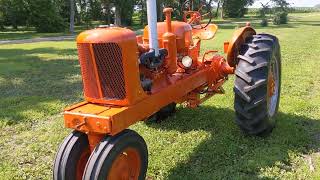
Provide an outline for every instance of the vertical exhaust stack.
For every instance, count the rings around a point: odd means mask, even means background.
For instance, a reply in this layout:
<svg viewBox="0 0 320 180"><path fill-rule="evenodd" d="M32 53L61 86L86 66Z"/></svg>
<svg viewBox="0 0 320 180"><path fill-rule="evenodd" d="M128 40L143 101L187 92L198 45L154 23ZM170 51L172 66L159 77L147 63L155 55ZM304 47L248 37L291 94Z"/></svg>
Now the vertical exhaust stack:
<svg viewBox="0 0 320 180"><path fill-rule="evenodd" d="M149 45L151 50L152 48L155 52L155 56L158 57L159 55L159 47L158 40L157 23L157 13L156 0L147 0L147 15L148 19L149 37Z"/></svg>

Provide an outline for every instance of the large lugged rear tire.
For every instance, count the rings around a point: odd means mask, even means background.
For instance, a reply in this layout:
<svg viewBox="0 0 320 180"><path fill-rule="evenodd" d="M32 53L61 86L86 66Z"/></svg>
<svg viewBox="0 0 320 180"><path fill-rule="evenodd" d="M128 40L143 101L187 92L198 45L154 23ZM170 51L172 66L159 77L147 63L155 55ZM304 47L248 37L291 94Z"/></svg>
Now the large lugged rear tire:
<svg viewBox="0 0 320 180"><path fill-rule="evenodd" d="M281 57L279 41L276 37L268 34L259 34L247 39L245 44L241 48L235 73L236 77L234 90L235 94L235 98L234 105L236 113L236 122L245 133L252 135L265 135L270 133L273 129L275 125L275 121L274 118L278 111L281 85Z"/></svg>

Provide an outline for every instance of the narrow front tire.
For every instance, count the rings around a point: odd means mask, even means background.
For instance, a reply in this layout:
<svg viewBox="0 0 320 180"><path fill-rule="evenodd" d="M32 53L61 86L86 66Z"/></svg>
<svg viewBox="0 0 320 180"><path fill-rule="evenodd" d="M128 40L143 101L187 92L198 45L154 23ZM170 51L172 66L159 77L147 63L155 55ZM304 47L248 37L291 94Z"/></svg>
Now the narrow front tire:
<svg viewBox="0 0 320 180"><path fill-rule="evenodd" d="M95 149L91 155L87 164L83 178L87 180L105 180L132 179L145 180L147 170L148 162L148 155L147 146L145 142L142 137L135 132L131 130L126 130L115 136L111 137L106 137Z"/></svg>
<svg viewBox="0 0 320 180"><path fill-rule="evenodd" d="M88 159L90 155L90 150L87 135L83 133L75 131L74 131L67 137L65 139L61 145L60 146L54 162L53 177L54 180L82 180L83 173Z"/></svg>

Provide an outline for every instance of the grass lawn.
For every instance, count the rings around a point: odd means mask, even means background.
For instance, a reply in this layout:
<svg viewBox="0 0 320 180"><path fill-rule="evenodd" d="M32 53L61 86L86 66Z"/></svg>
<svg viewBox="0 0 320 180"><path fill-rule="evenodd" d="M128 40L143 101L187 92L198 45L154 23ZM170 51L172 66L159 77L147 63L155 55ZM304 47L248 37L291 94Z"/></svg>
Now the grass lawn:
<svg viewBox="0 0 320 180"><path fill-rule="evenodd" d="M146 123L142 122L131 127L145 138L149 149L149 162L148 175L149 179L294 179L320 179L320 28L320 13L291 15L291 22L287 25L264 28L257 28L257 32L265 32L274 34L279 37L282 48L283 66L281 106L276 128L270 137L265 138L249 137L244 135L234 123L233 98L233 77L225 84L226 94L213 97L199 108L193 110L179 107L176 115L161 124ZM61 112L64 107L82 100L82 87L75 42L65 41L0 46L0 180L23 179L52 179L52 167L55 154L60 143L71 131L63 127L63 120ZM204 49L217 49L222 50L223 42L231 38L234 30L231 23L227 28L223 26L214 40L204 42Z"/></svg>
<svg viewBox="0 0 320 180"><path fill-rule="evenodd" d="M37 33L35 29L31 27L28 28L24 27L19 27L19 30L13 30L12 28L8 27L7 28L7 29L3 31L0 31L0 41L5 40L13 40L28 39L35 38L46 37L65 36L72 35L66 29L66 32L54 33ZM140 24L139 19L137 19L137 16L134 16L133 20L133 24L130 28L134 30L140 30L142 26ZM91 28L84 25L80 25L82 26L75 26L75 34L78 34L83 31ZM98 21L93 21L91 26L93 27L97 27L100 25L104 24L104 22Z"/></svg>
<svg viewBox="0 0 320 180"><path fill-rule="evenodd" d="M24 31L0 31L0 40L12 40L27 39L43 37L49 37L56 36L69 35L66 33L38 33L34 31L26 30Z"/></svg>
<svg viewBox="0 0 320 180"><path fill-rule="evenodd" d="M2 31L0 31L0 41L3 40L12 40L29 39L33 38L48 37L63 36L72 35L68 32L52 33L37 33L35 29L31 27L29 28L23 27L19 27L19 30L14 30L11 28L7 28L6 30ZM84 25L82 26L75 26L75 33L77 34L86 29L88 28ZM96 22L95 21L94 26L96 26Z"/></svg>

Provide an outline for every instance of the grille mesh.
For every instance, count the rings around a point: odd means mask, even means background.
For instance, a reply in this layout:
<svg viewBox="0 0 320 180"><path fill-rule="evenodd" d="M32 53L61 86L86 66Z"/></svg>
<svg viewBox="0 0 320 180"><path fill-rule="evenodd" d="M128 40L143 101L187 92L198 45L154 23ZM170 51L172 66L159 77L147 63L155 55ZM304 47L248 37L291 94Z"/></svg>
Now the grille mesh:
<svg viewBox="0 0 320 180"><path fill-rule="evenodd" d="M102 91L103 95L105 99L115 99L120 100L126 97L124 77L122 57L121 49L119 45L115 43L102 43L100 44L93 44L94 54L100 79Z"/></svg>
<svg viewBox="0 0 320 180"><path fill-rule="evenodd" d="M84 88L84 92L85 96L92 98L99 98L99 93L97 84L97 80L95 75L93 63L91 56L90 49L90 44L79 44L77 45L78 49L79 60L81 68L83 83Z"/></svg>

